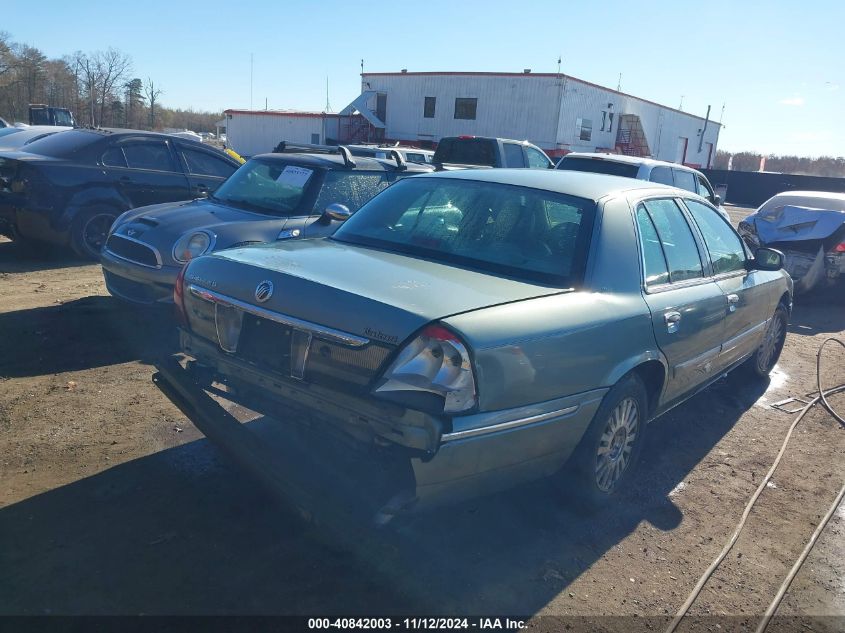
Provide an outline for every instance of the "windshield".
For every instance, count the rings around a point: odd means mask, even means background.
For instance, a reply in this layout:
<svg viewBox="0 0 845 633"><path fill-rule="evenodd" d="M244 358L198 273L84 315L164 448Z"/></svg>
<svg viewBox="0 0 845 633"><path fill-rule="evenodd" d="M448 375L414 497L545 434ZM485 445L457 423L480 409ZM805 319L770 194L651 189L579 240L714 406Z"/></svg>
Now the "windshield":
<svg viewBox="0 0 845 633"><path fill-rule="evenodd" d="M266 161L252 159L242 166L220 186L214 194L213 199L241 208L264 214L282 216L290 215L297 210L309 184L316 175L313 169L289 164L277 161Z"/></svg>
<svg viewBox="0 0 845 633"><path fill-rule="evenodd" d="M619 176L631 178L636 178L640 167L637 165L610 160L573 157L574 158L563 157L556 169L595 173Z"/></svg>
<svg viewBox="0 0 845 633"><path fill-rule="evenodd" d="M97 132L82 130L68 130L53 134L30 144L27 150L32 153L53 157L65 157L96 143L102 140L104 136Z"/></svg>
<svg viewBox="0 0 845 633"><path fill-rule="evenodd" d="M400 181L375 198L347 221L333 236L337 240L416 256L432 261L461 265L490 272L566 287L577 285L582 278L593 221L594 205L591 201L546 191L495 183L443 178L411 178Z"/></svg>

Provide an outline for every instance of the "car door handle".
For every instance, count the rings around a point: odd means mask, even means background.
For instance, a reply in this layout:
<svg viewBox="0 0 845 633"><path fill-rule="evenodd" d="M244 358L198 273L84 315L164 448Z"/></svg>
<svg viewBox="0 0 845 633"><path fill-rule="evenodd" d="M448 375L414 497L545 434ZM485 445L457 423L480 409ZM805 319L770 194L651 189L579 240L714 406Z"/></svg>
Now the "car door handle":
<svg viewBox="0 0 845 633"><path fill-rule="evenodd" d="M199 195L204 196L208 196L209 192L209 188L207 185L201 184L196 186L196 190Z"/></svg>
<svg viewBox="0 0 845 633"><path fill-rule="evenodd" d="M731 293L727 295L728 309L729 312L734 312L736 309L739 302L739 295Z"/></svg>
<svg viewBox="0 0 845 633"><path fill-rule="evenodd" d="M667 327L667 331L670 333L674 333L678 330L681 319L681 313L677 311L670 311L665 313L664 314L664 320Z"/></svg>

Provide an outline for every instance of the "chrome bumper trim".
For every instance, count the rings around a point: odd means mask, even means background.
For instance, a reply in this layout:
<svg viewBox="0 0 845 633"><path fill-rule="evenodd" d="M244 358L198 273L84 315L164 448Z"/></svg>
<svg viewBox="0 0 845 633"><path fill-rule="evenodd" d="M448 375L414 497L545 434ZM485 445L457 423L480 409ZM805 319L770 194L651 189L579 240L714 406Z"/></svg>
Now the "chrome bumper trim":
<svg viewBox="0 0 845 633"><path fill-rule="evenodd" d="M569 415L575 413L580 407L580 405L573 405L566 408L546 413L479 428L469 429L452 433L442 434L441 439L442 443L509 430L543 422L558 417Z"/></svg>
<svg viewBox="0 0 845 633"><path fill-rule="evenodd" d="M369 339L283 314L264 309L260 307L193 285L187 286L192 295L209 302L237 308L243 311L259 317L311 333L315 336L351 347L362 347L370 343Z"/></svg>

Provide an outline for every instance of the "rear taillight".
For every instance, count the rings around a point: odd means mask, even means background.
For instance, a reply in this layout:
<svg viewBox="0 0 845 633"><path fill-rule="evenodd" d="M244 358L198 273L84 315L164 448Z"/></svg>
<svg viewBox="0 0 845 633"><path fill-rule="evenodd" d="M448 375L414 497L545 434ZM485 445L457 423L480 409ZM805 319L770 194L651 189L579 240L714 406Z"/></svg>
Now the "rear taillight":
<svg viewBox="0 0 845 633"><path fill-rule="evenodd" d="M834 252L841 253L845 253L845 241L844 241L840 243L833 249Z"/></svg>
<svg viewBox="0 0 845 633"><path fill-rule="evenodd" d="M383 376L375 392L378 396L404 405L411 408L438 414L457 414L468 411L476 405L475 379L467 346L453 331L439 324L432 324L423 329L419 335L405 345Z"/></svg>
<svg viewBox="0 0 845 633"><path fill-rule="evenodd" d="M175 281L173 296L175 311L175 315L178 323L183 326L188 327L188 321L184 303L184 281L186 270L189 264L185 264L180 271Z"/></svg>

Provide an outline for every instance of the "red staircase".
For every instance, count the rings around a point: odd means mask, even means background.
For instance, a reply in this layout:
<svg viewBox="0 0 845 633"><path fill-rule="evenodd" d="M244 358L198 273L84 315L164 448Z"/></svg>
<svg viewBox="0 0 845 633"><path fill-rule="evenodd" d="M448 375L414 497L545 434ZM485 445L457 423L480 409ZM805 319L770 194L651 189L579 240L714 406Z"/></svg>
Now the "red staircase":
<svg viewBox="0 0 845 633"><path fill-rule="evenodd" d="M617 130L616 149L618 153L630 156L645 157L650 157L651 155L647 139L640 120L639 116L630 114L625 114L620 116L619 123Z"/></svg>

